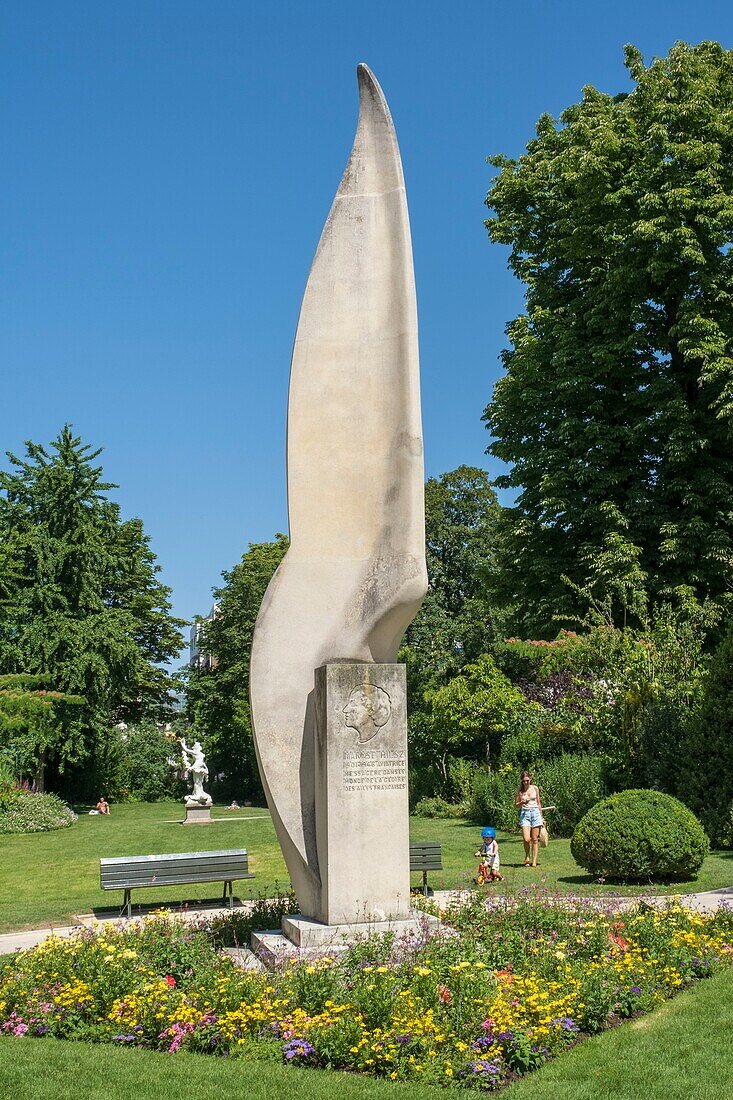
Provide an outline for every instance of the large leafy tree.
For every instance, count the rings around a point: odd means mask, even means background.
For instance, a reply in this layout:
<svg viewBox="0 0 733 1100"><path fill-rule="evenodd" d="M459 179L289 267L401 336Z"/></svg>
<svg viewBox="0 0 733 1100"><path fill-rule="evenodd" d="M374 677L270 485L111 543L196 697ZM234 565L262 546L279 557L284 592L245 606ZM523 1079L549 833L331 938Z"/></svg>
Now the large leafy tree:
<svg viewBox="0 0 733 1100"><path fill-rule="evenodd" d="M66 426L50 447L28 441L24 458L8 453L10 468L0 474L0 544L12 548L10 553L0 557L0 673L40 675L49 688L84 700L75 710L73 738L67 729L62 754L48 741L48 762L61 766L71 760L82 761L101 746L113 722L163 716L170 710L172 681L161 665L181 651L180 621L170 614L169 589L157 579L158 567L140 519L121 520L119 506L106 496L115 486L103 480L101 466L94 464L101 451L93 451Z"/></svg>
<svg viewBox="0 0 733 1100"><path fill-rule="evenodd" d="M445 784L449 755L458 753L458 739L455 743L436 733L429 695L444 687L466 662L475 660L494 645L501 630L487 596L489 578L495 566L496 527L501 509L486 470L463 465L425 483L426 521L426 555L429 583L428 593L414 621L408 628L400 654L407 667L409 734L412 766L433 777L431 782Z"/></svg>
<svg viewBox="0 0 733 1100"><path fill-rule="evenodd" d="M187 702L189 714L204 736L210 773L223 775L226 796L260 795L262 790L255 756L249 700L249 666L254 626L267 585L288 548L288 538L278 533L274 541L251 544L239 563L222 574L224 583L214 590L216 614L204 624L200 644L201 652L213 658L208 665L189 669L187 675Z"/></svg>
<svg viewBox="0 0 733 1100"><path fill-rule="evenodd" d="M488 578L494 566L496 531L500 507L487 473L481 469L465 465L425 482L426 521L426 554L429 588L421 609L406 632L403 653L411 669L419 668L422 681L443 680L467 661L486 651L496 640L497 626L494 613L487 599Z"/></svg>
<svg viewBox="0 0 733 1100"><path fill-rule="evenodd" d="M698 815L714 843L733 847L733 623L728 628L713 657L706 684L702 706L689 727L679 766L678 794Z"/></svg>
<svg viewBox="0 0 733 1100"><path fill-rule="evenodd" d="M559 118L541 117L535 136L520 159L491 158L499 171L486 200L494 216L486 223L491 240L510 246L510 266L526 287L526 311L507 327L511 346L502 354L506 370L484 415L495 440L489 450L511 467L498 484L517 490L516 505L503 517L498 593L507 606L515 606L514 630L534 637L555 635L559 619L581 617L593 601L609 607L615 623L643 621L649 601L695 597L727 604L733 585L733 250L733 52L709 41L694 47L681 43L647 67L636 49L626 49L626 64L635 85L630 94L607 95L590 86Z"/></svg>

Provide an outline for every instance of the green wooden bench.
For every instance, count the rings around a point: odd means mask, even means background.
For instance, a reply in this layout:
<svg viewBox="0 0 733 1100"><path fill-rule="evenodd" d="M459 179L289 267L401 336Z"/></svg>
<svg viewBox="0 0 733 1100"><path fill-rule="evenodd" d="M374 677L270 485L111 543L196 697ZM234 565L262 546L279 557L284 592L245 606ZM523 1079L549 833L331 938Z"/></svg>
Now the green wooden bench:
<svg viewBox="0 0 733 1100"><path fill-rule="evenodd" d="M428 842L426 843L410 843L410 872L422 872L423 879L422 888L424 896L428 896L429 892L427 877L429 871L443 870L441 843Z"/></svg>
<svg viewBox="0 0 733 1100"><path fill-rule="evenodd" d="M140 856L131 856L100 859L100 885L102 890L124 889L124 899L120 914L131 918L131 889L157 887L205 882L224 882L223 902L228 899L229 908L233 907L233 880L254 878L248 869L248 854L245 849Z"/></svg>

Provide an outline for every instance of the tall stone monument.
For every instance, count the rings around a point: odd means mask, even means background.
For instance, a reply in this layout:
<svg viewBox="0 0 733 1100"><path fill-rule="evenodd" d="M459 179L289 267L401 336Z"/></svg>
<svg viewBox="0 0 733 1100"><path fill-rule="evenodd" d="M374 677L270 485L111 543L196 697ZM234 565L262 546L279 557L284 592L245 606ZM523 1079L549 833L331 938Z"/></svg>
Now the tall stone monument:
<svg viewBox="0 0 733 1100"><path fill-rule="evenodd" d="M352 926L402 920L409 916L409 856L406 723L404 668L394 663L403 633L417 612L427 589L424 534L424 484L415 285L404 179L393 122L381 88L366 65L358 65L360 109L354 145L319 243L305 290L292 358L288 413L287 462L290 547L268 588L255 626L251 662L251 704L259 769L276 829L305 924ZM306 943L301 926L285 921L284 930L296 943Z"/></svg>

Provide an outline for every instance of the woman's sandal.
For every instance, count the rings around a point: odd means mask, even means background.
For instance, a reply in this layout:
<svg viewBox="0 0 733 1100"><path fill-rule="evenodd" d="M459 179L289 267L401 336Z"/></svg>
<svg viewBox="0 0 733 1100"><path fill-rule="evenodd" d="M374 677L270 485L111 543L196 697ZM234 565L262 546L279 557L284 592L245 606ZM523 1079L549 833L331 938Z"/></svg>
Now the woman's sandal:
<svg viewBox="0 0 733 1100"><path fill-rule="evenodd" d="M531 866L531 862L529 858L526 858L523 864L524 867L529 867Z"/></svg>

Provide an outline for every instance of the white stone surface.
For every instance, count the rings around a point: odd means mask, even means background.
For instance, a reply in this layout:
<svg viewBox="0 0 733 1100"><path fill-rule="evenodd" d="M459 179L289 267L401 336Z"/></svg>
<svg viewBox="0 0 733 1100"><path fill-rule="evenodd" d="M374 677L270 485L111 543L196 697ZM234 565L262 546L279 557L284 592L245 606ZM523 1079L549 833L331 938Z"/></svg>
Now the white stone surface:
<svg viewBox="0 0 733 1100"><path fill-rule="evenodd" d="M321 883L316 844L313 670L332 661L394 663L402 634L417 612L427 587L424 540L424 475L419 390L416 298L405 188L394 127L382 91L367 66L358 67L360 114L353 148L318 247L305 291L292 359L288 415L288 497L291 546L266 592L253 637L250 686L255 742L262 779L280 843L302 912L312 917L321 911Z"/></svg>
<svg viewBox="0 0 733 1100"><path fill-rule="evenodd" d="M182 824L186 825L199 824L203 824L207 825L212 823L211 810L210 805L190 805L186 803L186 816Z"/></svg>
<svg viewBox="0 0 733 1100"><path fill-rule="evenodd" d="M339 663L323 666L316 671L316 838L321 881L320 905L315 917L326 925L349 925L407 918L410 906L409 829L406 690L404 665Z"/></svg>
<svg viewBox="0 0 733 1100"><path fill-rule="evenodd" d="M204 790L203 785L209 774L200 742L196 739L192 747L188 746L185 739L181 737L180 742L182 752L185 774L191 776L194 790L183 799L187 810L202 807L210 807L212 803L211 796Z"/></svg>

